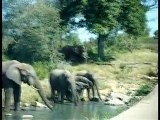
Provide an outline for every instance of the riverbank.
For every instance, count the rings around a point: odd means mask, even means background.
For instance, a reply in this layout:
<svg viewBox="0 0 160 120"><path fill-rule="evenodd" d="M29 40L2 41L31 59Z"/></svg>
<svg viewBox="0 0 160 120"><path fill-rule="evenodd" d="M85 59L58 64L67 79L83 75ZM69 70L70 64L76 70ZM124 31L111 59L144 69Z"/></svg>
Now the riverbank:
<svg viewBox="0 0 160 120"><path fill-rule="evenodd" d="M157 82L156 76L158 68L157 64L158 62L158 54L148 49L143 49L145 50L135 50L131 53L129 53L117 54L116 59L116 60L111 62L108 64L101 65L95 64L82 64L73 66L68 64L63 66L63 68L64 68L72 72L72 73L76 73L78 71L86 70L92 72L95 76L97 78L98 84L100 91L100 93L103 98L108 95L112 92L128 95L132 92L136 92L142 85L146 85L153 87ZM29 86L25 84L22 84L22 94L21 103L23 104L25 103L34 104L36 100L38 102L43 103L37 92L34 90ZM48 79L43 79L45 80L40 80L41 83L45 93L47 97L50 97L51 93L50 92L50 87L48 81ZM86 95L84 95L84 96L86 100Z"/></svg>
<svg viewBox="0 0 160 120"><path fill-rule="evenodd" d="M158 120L158 85L156 85L152 92L143 99L137 104L129 109L125 111L113 118L110 120Z"/></svg>

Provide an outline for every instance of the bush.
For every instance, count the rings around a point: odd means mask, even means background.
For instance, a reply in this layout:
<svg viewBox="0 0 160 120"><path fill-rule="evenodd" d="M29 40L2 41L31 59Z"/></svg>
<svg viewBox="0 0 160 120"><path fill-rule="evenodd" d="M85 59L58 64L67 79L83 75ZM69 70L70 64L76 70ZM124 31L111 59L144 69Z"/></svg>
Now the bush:
<svg viewBox="0 0 160 120"><path fill-rule="evenodd" d="M6 56L7 55L2 54L2 61L5 61L10 59Z"/></svg>
<svg viewBox="0 0 160 120"><path fill-rule="evenodd" d="M40 62L34 62L33 65L34 68L37 74L37 75L39 78L41 80L45 78L48 78L49 70L48 72L48 67L47 63L42 62L44 63Z"/></svg>
<svg viewBox="0 0 160 120"><path fill-rule="evenodd" d="M144 96L150 93L152 89L152 87L146 84L141 86L140 87L136 92L135 95L138 96Z"/></svg>

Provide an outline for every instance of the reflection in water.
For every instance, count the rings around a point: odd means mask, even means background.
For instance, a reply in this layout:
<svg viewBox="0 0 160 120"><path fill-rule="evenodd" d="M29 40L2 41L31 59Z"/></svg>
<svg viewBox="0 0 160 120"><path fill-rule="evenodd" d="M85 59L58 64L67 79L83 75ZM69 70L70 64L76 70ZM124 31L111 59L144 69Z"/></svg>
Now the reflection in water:
<svg viewBox="0 0 160 120"><path fill-rule="evenodd" d="M59 104L54 104L54 109L55 110L51 111L47 109L40 109L34 110L30 108L25 111L13 112L15 111L10 112L14 115L10 116L6 116L2 115L2 120L54 120L52 119L59 120L88 120L92 118L94 118L102 120L108 118L110 118L118 114L127 108L124 106L119 107L117 106L112 106L104 105L104 103L87 102L83 103L84 102L78 104L80 105L77 106L73 106L75 105L71 103ZM22 118L23 115L31 115L34 117L32 118Z"/></svg>

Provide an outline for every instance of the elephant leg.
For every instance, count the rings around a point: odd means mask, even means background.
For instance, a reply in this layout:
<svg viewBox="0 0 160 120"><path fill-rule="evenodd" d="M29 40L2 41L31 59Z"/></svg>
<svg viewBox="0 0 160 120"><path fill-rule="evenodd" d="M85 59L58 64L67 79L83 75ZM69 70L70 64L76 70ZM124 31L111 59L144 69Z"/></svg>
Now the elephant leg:
<svg viewBox="0 0 160 120"><path fill-rule="evenodd" d="M91 89L87 88L88 99L90 100L90 90Z"/></svg>
<svg viewBox="0 0 160 120"><path fill-rule="evenodd" d="M77 92L76 96L77 98L77 102L79 102L80 98L80 96Z"/></svg>
<svg viewBox="0 0 160 120"><path fill-rule="evenodd" d="M56 102L55 90L52 88L51 90L53 101Z"/></svg>
<svg viewBox="0 0 160 120"><path fill-rule="evenodd" d="M80 90L79 97L83 97L83 94L84 90L82 90L81 92Z"/></svg>
<svg viewBox="0 0 160 120"><path fill-rule="evenodd" d="M70 91L66 91L65 95L67 100L71 102L72 102L72 95Z"/></svg>
<svg viewBox="0 0 160 120"><path fill-rule="evenodd" d="M20 105L21 91L21 86L20 86L16 84L16 86L15 84L13 91L14 89L13 93L14 97L14 110L16 111L20 110Z"/></svg>
<svg viewBox="0 0 160 120"><path fill-rule="evenodd" d="M93 99L95 96L95 91L94 87L92 87L92 91Z"/></svg>
<svg viewBox="0 0 160 120"><path fill-rule="evenodd" d="M8 112L10 111L11 97L13 93L13 88L8 88L4 90L5 94L5 111Z"/></svg>
<svg viewBox="0 0 160 120"><path fill-rule="evenodd" d="M61 97L61 91L57 91L58 101L59 102L61 102L62 98Z"/></svg>
<svg viewBox="0 0 160 120"><path fill-rule="evenodd" d="M64 90L62 90L61 93L61 103L64 103Z"/></svg>

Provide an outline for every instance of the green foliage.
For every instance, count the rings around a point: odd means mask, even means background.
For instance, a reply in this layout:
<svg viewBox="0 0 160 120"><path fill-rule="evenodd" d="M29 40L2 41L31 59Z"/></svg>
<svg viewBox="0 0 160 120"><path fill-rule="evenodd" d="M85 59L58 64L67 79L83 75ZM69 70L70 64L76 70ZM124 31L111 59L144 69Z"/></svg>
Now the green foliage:
<svg viewBox="0 0 160 120"><path fill-rule="evenodd" d="M45 78L48 78L48 72L49 74L47 63L41 62L35 62L32 64L37 74L37 75L41 81L42 80Z"/></svg>
<svg viewBox="0 0 160 120"><path fill-rule="evenodd" d="M96 50L97 52L96 41L94 40L89 40L91 41L86 42L88 41L84 42L85 49L86 47L88 57L87 61L90 62L96 61L97 59L97 55Z"/></svg>
<svg viewBox="0 0 160 120"><path fill-rule="evenodd" d="M2 53L5 54L6 54L6 53L8 49L8 45L13 42L13 39L11 37L4 35L2 39Z"/></svg>
<svg viewBox="0 0 160 120"><path fill-rule="evenodd" d="M140 96L133 96L129 101L128 105L131 106L132 106L141 100L143 98Z"/></svg>
<svg viewBox="0 0 160 120"><path fill-rule="evenodd" d="M10 59L6 56L7 55L2 54L2 61L6 61Z"/></svg>
<svg viewBox="0 0 160 120"><path fill-rule="evenodd" d="M42 34L38 33L39 32L35 30L25 29L25 31L23 31L21 39L20 39L14 47L13 49L15 57L14 55L14 59L15 58L18 60L27 62L40 61L48 60L49 58L49 49L47 45L47 41Z"/></svg>
<svg viewBox="0 0 160 120"><path fill-rule="evenodd" d="M129 34L137 37L138 36L146 34L147 30L146 26L146 22L145 13L147 12L147 8L144 4L143 5L141 0L131 0L133 1L127 0L120 0L122 1L116 0L112 1L106 0L82 0L78 1L68 1L62 2L61 0L61 5L64 6L61 10L61 18L66 22L65 26L68 23L74 23L71 25L75 25L84 26L88 28L88 30L98 35L98 41L97 43L98 47L97 52L98 50L98 56L101 60L105 60L106 58L104 54L104 49L103 45L106 38L104 37L108 37L108 35L112 34L112 31L115 31L122 30ZM133 42L131 37L128 41L125 42L120 40L121 44L121 45L125 45L126 49L130 50L131 52L134 48L135 46L134 39ZM84 18L85 19L80 19L78 22L71 19L78 16L83 16ZM71 7L72 4L75 7ZM120 45L119 48L120 50Z"/></svg>
<svg viewBox="0 0 160 120"><path fill-rule="evenodd" d="M143 39L145 40L141 42L143 43L141 44L142 48L147 49L153 50L152 51L157 53L158 51L158 39L149 38L145 38L147 39Z"/></svg>
<svg viewBox="0 0 160 120"><path fill-rule="evenodd" d="M113 1L103 0L88 0L88 3L87 3L83 12L85 19L86 17L86 22L89 29L91 31L98 34L107 34L118 25L117 19L119 15L120 11L120 4L119 0L114 0L114 3Z"/></svg>
<svg viewBox="0 0 160 120"><path fill-rule="evenodd" d="M8 9L3 6L3 8L6 12L7 13L3 15L5 19L4 21L4 25L5 29L10 29L10 31L8 35L9 36L15 41L14 43L10 44L8 53L9 57L25 62L27 62L31 63L35 61L50 61L55 62L55 59L58 59L52 57L57 57L58 51L58 49L61 44L61 37L62 31L60 27L60 22L61 22L58 9L45 3L45 1L38 1L33 4L32 4L30 0L24 1L15 1L15 4L11 1L5 1L3 2L7 4L9 8ZM5 26L6 24L7 26L6 22L8 22L12 24L10 27ZM13 14L12 9L14 9L13 11L17 11L18 12ZM15 5L16 7L13 6Z"/></svg>
<svg viewBox="0 0 160 120"><path fill-rule="evenodd" d="M151 92L152 88L150 85L146 84L145 84L141 86L140 87L136 92L135 95L138 96L144 96Z"/></svg>
<svg viewBox="0 0 160 120"><path fill-rule="evenodd" d="M135 49L139 48L140 46L140 41L139 43L140 40L135 38L131 36L132 37L125 35L120 35L116 37L115 47L117 50L124 51L126 50L131 52Z"/></svg>
<svg viewBox="0 0 160 120"><path fill-rule="evenodd" d="M67 35L66 36L64 39L65 43L68 45L80 45L80 43L81 45L80 40L77 33L70 33Z"/></svg>
<svg viewBox="0 0 160 120"><path fill-rule="evenodd" d="M154 33L154 39L158 39L158 31L157 29Z"/></svg>
<svg viewBox="0 0 160 120"><path fill-rule="evenodd" d="M146 6L141 3L141 0L122 0L121 7L121 12L119 17L119 21L122 27L122 29L124 29L126 33L128 33L135 36L143 35L146 29L146 18L145 14L147 11L147 10Z"/></svg>

